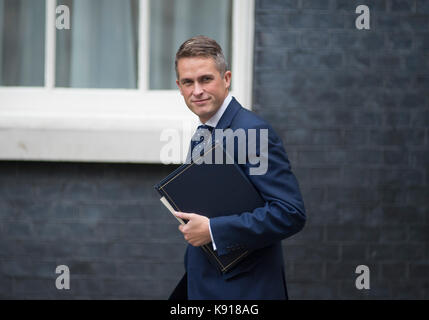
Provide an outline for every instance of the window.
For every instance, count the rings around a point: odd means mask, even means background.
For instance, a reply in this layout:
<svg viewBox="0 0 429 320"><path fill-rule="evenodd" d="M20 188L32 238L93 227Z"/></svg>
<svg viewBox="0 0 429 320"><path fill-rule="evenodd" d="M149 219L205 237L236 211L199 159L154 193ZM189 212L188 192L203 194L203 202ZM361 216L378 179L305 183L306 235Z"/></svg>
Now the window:
<svg viewBox="0 0 429 320"><path fill-rule="evenodd" d="M0 49L0 82L0 86L43 86L44 80L44 46L45 40L44 36L45 22L45 4L44 0L27 1L7 1L2 0L0 3Z"/></svg>
<svg viewBox="0 0 429 320"><path fill-rule="evenodd" d="M233 72L232 93L246 106L250 108L253 41L253 1L245 0L120 0L0 0L0 159L14 159L72 161L159 162L161 144L160 136L163 129L175 128L189 138L196 118L186 107L175 84L174 55L179 45L189 37L199 34L205 34L217 40L222 45ZM70 29L56 30L55 23L57 16L55 10L58 5L66 5L70 10Z"/></svg>

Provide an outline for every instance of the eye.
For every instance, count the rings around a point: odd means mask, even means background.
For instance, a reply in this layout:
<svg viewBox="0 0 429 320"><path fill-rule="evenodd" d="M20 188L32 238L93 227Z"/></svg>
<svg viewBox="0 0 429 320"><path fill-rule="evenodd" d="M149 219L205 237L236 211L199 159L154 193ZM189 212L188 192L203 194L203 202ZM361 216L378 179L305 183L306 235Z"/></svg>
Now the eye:
<svg viewBox="0 0 429 320"><path fill-rule="evenodd" d="M203 82L208 82L212 80L212 77L208 76L204 76L202 79Z"/></svg>

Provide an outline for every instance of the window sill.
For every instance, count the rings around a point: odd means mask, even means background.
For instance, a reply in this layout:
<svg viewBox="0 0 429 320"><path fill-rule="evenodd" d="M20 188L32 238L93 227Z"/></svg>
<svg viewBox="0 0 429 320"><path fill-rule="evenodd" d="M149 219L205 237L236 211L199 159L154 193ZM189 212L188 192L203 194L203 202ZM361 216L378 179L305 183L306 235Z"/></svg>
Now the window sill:
<svg viewBox="0 0 429 320"><path fill-rule="evenodd" d="M173 129L182 140L189 141L197 120L184 104L183 99L178 91L155 91L143 94L133 90L90 90L60 89L50 90L34 88L10 88L0 90L0 134L0 160L23 160L115 162L160 163L160 151L167 141L160 141L162 130ZM179 163L183 161L184 145L183 141L178 141L182 157L176 157L172 163Z"/></svg>
<svg viewBox="0 0 429 320"><path fill-rule="evenodd" d="M186 106L178 90L141 92L134 90L99 90L61 89L49 90L42 88L1 88L0 93L0 146L0 160L100 162L161 163L161 150L167 143L179 151L169 159L169 163L179 164L185 160L191 137L197 125L197 118ZM161 140L162 133L166 134L166 139ZM172 135L176 138L171 145Z"/></svg>

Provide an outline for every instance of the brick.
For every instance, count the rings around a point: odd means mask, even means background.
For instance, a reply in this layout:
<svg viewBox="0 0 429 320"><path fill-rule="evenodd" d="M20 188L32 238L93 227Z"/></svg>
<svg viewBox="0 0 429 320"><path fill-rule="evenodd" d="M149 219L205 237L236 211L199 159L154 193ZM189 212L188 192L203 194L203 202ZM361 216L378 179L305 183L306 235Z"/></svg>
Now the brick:
<svg viewBox="0 0 429 320"><path fill-rule="evenodd" d="M356 52L350 52L348 51L346 56L346 60L345 65L346 65L351 68L354 68L351 70L347 70L347 74L348 74L355 77L360 77L362 71L367 73L374 64L373 59L373 55L371 55L367 53L363 53L358 51Z"/></svg>
<svg viewBox="0 0 429 320"><path fill-rule="evenodd" d="M423 279L428 280L429 270L429 263L410 263L409 270L411 280L412 279Z"/></svg>
<svg viewBox="0 0 429 320"><path fill-rule="evenodd" d="M294 130L286 130L284 133L283 140L286 145L303 144L312 144L313 139L311 134L309 130L301 129L296 129Z"/></svg>
<svg viewBox="0 0 429 320"><path fill-rule="evenodd" d="M406 13L414 11L414 2L413 2L406 0L392 0L391 3L391 11L394 12L402 12Z"/></svg>
<svg viewBox="0 0 429 320"><path fill-rule="evenodd" d="M333 201L335 198L337 202L339 199L347 199L349 203L362 203L360 202L373 203L378 201L378 194L372 190L368 188L364 187L340 187L326 187L326 194L325 196L328 201Z"/></svg>
<svg viewBox="0 0 429 320"><path fill-rule="evenodd" d="M375 88L381 88L383 85L383 78L380 74L376 74L367 72L363 72L361 76L361 77L357 83L357 85L360 89L361 90L365 92L371 88L372 88L373 91Z"/></svg>
<svg viewBox="0 0 429 320"><path fill-rule="evenodd" d="M365 261L367 253L367 247L366 245L358 244L345 244L341 245L341 261L351 262L352 261L356 261L360 262Z"/></svg>
<svg viewBox="0 0 429 320"><path fill-rule="evenodd" d="M393 68L400 68L402 59L400 55L394 54L384 54L382 55L381 55L375 59L375 64L376 64L378 68L385 69L389 70Z"/></svg>
<svg viewBox="0 0 429 320"><path fill-rule="evenodd" d="M373 244L369 246L369 258L373 261L385 261L394 262L392 261L417 260L421 259L424 255L424 247L421 245L399 244L394 245L392 244Z"/></svg>
<svg viewBox="0 0 429 320"><path fill-rule="evenodd" d="M272 52L259 51L255 53L255 62L258 69L279 70L284 69L285 53L282 49L278 51L270 51Z"/></svg>
<svg viewBox="0 0 429 320"><path fill-rule="evenodd" d="M291 245L296 245L309 242L319 242L323 241L324 237L324 227L319 226L309 225L308 224L305 226L305 230L304 232L300 232L285 240L284 241L284 246Z"/></svg>
<svg viewBox="0 0 429 320"><path fill-rule="evenodd" d="M287 31L278 31L274 32L255 32L255 43L256 47L269 47L296 48L297 44L298 35L294 33ZM268 54L272 54L271 50ZM260 63L262 62L257 62Z"/></svg>
<svg viewBox="0 0 429 320"><path fill-rule="evenodd" d="M386 14L382 15L377 15L372 17L374 18L370 21L375 21L374 25L377 30L384 31L393 32L397 31L406 32L427 32L429 27L429 22L427 19L427 15L412 15L410 16L390 14Z"/></svg>
<svg viewBox="0 0 429 320"><path fill-rule="evenodd" d="M171 280L180 279L183 275L185 271L183 263L149 263L146 261L134 261L130 262L122 262L117 264L117 268L118 276L122 278L138 278L150 280L150 279Z"/></svg>
<svg viewBox="0 0 429 320"><path fill-rule="evenodd" d="M332 118L332 124L337 125L349 126L354 124L355 120L354 114L348 111L342 110L337 110L333 111L331 116Z"/></svg>
<svg viewBox="0 0 429 320"><path fill-rule="evenodd" d="M384 145L388 146L401 145L409 144L408 145L424 145L424 130L399 129L389 129L387 130L371 130L369 133L369 140L373 143L377 145Z"/></svg>
<svg viewBox="0 0 429 320"><path fill-rule="evenodd" d="M425 287L424 283L420 285L416 286L413 282L408 281L399 281L392 283L391 288L392 286L392 294L391 294L395 299L408 300L425 299L424 293Z"/></svg>
<svg viewBox="0 0 429 320"><path fill-rule="evenodd" d="M183 263L183 260L186 248L186 244L182 242L180 243L155 243L157 242L149 243L143 243L139 244L135 243L124 243L116 243L112 245L111 254L114 256L123 256L121 255L129 256L153 262L154 263L170 262Z"/></svg>
<svg viewBox="0 0 429 320"><path fill-rule="evenodd" d="M337 226L331 226L327 227L327 241L346 243L360 242L363 243L371 243L378 242L380 235L376 227L365 227L352 224L353 225Z"/></svg>
<svg viewBox="0 0 429 320"><path fill-rule="evenodd" d="M409 17L401 17L403 21L402 21L405 30L420 31L427 32L429 28L429 24L428 15L413 15Z"/></svg>
<svg viewBox="0 0 429 320"><path fill-rule="evenodd" d="M257 81L258 87L264 89L269 88L273 89L273 88L277 89L281 88L284 89L289 88L298 83L304 85L308 80L304 78L296 72L290 71L276 71L272 71L263 73L254 81ZM278 116L287 115L282 112L275 112ZM264 100L260 102L264 105ZM262 111L267 112L267 109Z"/></svg>
<svg viewBox="0 0 429 320"><path fill-rule="evenodd" d="M429 3L426 1L416 1L416 10L418 14L423 14L421 13L429 14Z"/></svg>
<svg viewBox="0 0 429 320"><path fill-rule="evenodd" d="M3 261L0 263L2 272L4 276L13 278L16 277L22 277L47 278L49 279L56 278L55 269L58 266L53 262L43 262L31 259L27 259L23 259Z"/></svg>
<svg viewBox="0 0 429 320"><path fill-rule="evenodd" d="M26 188L23 188L21 184L16 181L11 181L5 180L0 182L0 199L15 200L24 200L33 199L35 196L35 187L34 183L27 183Z"/></svg>
<svg viewBox="0 0 429 320"><path fill-rule="evenodd" d="M329 47L330 43L330 38L331 38L330 34L326 33L327 32L313 31L305 31L301 33L300 42L300 44L301 48L306 49L321 48L325 48Z"/></svg>
<svg viewBox="0 0 429 320"><path fill-rule="evenodd" d="M382 114L378 112L362 112L357 115L357 121L356 121L359 125L366 126L371 126L376 127L381 125L382 123Z"/></svg>
<svg viewBox="0 0 429 320"><path fill-rule="evenodd" d="M341 219L341 213L337 210L335 205L332 205L323 203L318 205L312 202L310 197L307 196L306 199L308 200L306 204L307 206L307 214L309 223L316 226L327 226L335 224L338 224Z"/></svg>
<svg viewBox="0 0 429 320"><path fill-rule="evenodd" d="M368 135L367 130L357 129L351 130L347 130L347 129L342 132L342 138L343 144L347 145L348 146L366 146L368 143ZM354 160L354 156L353 152L349 152L349 151L354 149L349 147L348 149L347 147L347 151L349 162L351 158L352 159ZM355 152L362 153L367 153L366 149L361 151L357 151ZM366 161L366 157L364 161ZM346 123L343 124L347 124L347 121Z"/></svg>
<svg viewBox="0 0 429 320"><path fill-rule="evenodd" d="M425 127L429 121L429 111L415 111L411 116L410 125L413 127Z"/></svg>
<svg viewBox="0 0 429 320"><path fill-rule="evenodd" d="M289 21L289 25L294 28L317 28L338 29L343 28L344 24L343 16L341 15L320 13L319 14L313 13L305 13L299 12L301 13L292 13L288 14Z"/></svg>
<svg viewBox="0 0 429 320"><path fill-rule="evenodd" d="M429 57L428 55L418 54L414 54L412 55L404 56L405 62L405 66L409 72L424 72L428 73L429 71Z"/></svg>
<svg viewBox="0 0 429 320"><path fill-rule="evenodd" d="M417 87L421 88L425 88L429 87L429 75L417 75L416 78L415 82L417 86ZM427 102L426 103L427 105Z"/></svg>
<svg viewBox="0 0 429 320"><path fill-rule="evenodd" d="M169 216L164 214L159 206L149 205L129 204L125 203L115 204L82 204L79 206L78 215L79 219L86 219L90 220L97 219L119 221L124 219L141 220L150 220L152 221L157 220L166 222L170 221Z"/></svg>
<svg viewBox="0 0 429 320"><path fill-rule="evenodd" d="M295 245L291 245L287 244L283 248L285 255L286 262L300 261L303 262L315 262L319 261L323 257L324 260L331 261L337 261L339 258L339 246L337 245L319 244L321 245L310 247L311 246Z"/></svg>
<svg viewBox="0 0 429 320"><path fill-rule="evenodd" d="M408 233L406 228L399 226L390 227L386 226L382 226L380 229L380 243L387 243L402 242L406 241L408 237Z"/></svg>
<svg viewBox="0 0 429 320"><path fill-rule="evenodd" d="M384 153L384 162L388 165L404 165L408 164L409 154L403 150L385 150Z"/></svg>
<svg viewBox="0 0 429 320"><path fill-rule="evenodd" d="M76 276L70 279L70 289L77 297L82 296L86 299L96 299L102 297L107 298L107 294L102 294L106 292L104 289L104 281L102 279L95 277L84 277L84 278Z"/></svg>
<svg viewBox="0 0 429 320"><path fill-rule="evenodd" d="M387 36L387 40L386 47L388 47L392 49L393 50L410 50L412 49L413 41L414 36L413 33L402 33L397 32L393 33L388 33Z"/></svg>
<svg viewBox="0 0 429 320"><path fill-rule="evenodd" d="M285 14L271 13L268 14L264 13L256 13L255 28L256 31L263 30L277 30L280 28L285 28L287 25L287 17Z"/></svg>
<svg viewBox="0 0 429 320"><path fill-rule="evenodd" d="M338 289L335 283L330 282L330 283L320 281L314 282L307 282L293 281L293 278L291 281L287 281L288 293L289 299L295 300L299 300L308 299L315 300L338 299Z"/></svg>
<svg viewBox="0 0 429 320"><path fill-rule="evenodd" d="M339 10L349 12L355 12L357 6L363 4L362 1L358 0L337 0L336 3L336 9ZM369 7L370 11L386 11L386 0L378 0L376 1L372 1L366 4Z"/></svg>
<svg viewBox="0 0 429 320"><path fill-rule="evenodd" d="M6 300L6 299L10 299L12 298L12 294L13 278L5 277L7 276L3 276L1 277L0 278L0 298Z"/></svg>
<svg viewBox="0 0 429 320"><path fill-rule="evenodd" d="M403 225L405 224L410 225L416 225L424 223L425 219L424 212L420 208L415 206L415 204L408 205L404 205L405 201L398 202L398 205L394 206L391 200L390 204L389 202L384 206L382 207L383 213L383 220L386 225L392 224Z"/></svg>
<svg viewBox="0 0 429 320"><path fill-rule="evenodd" d="M304 9L311 9L324 10L328 10L330 7L330 1L322 0L303 0L302 7Z"/></svg>
<svg viewBox="0 0 429 320"><path fill-rule="evenodd" d="M341 170L338 168L328 168L313 168L297 169L295 170L296 174L300 176L300 182L306 184L315 186L320 185L336 185L340 183L341 177Z"/></svg>
<svg viewBox="0 0 429 320"><path fill-rule="evenodd" d="M411 187L407 189L407 195L409 203L411 203L415 205L423 205L421 206L427 205L427 203L428 187L424 186L420 186L418 187Z"/></svg>
<svg viewBox="0 0 429 320"><path fill-rule="evenodd" d="M384 122L386 126L390 126L394 127L401 126L409 126L411 117L410 112L407 112L401 111L399 112L386 112L385 114L385 118Z"/></svg>
<svg viewBox="0 0 429 320"><path fill-rule="evenodd" d="M33 277L29 278L19 277L15 277L13 283L13 293L20 296L28 294L35 294L40 297L41 296L47 296L55 294L58 290L55 286L55 278L49 279L40 279Z"/></svg>
<svg viewBox="0 0 429 320"><path fill-rule="evenodd" d="M342 61L342 56L339 54L325 53L327 54L316 54L308 52L299 51L295 51L288 54L287 58L287 62L288 66L292 66L294 67L299 66L308 68L311 67L315 68L324 67L337 67L341 65Z"/></svg>
<svg viewBox="0 0 429 320"><path fill-rule="evenodd" d="M424 168L429 162L429 151L425 150L414 150L410 151L410 163L414 166Z"/></svg>
<svg viewBox="0 0 429 320"><path fill-rule="evenodd" d="M356 33L356 31L349 31L351 32L332 33L332 46L342 48L349 50L360 51L358 52L354 52L355 54L362 53L361 51L365 51L369 50L374 51L380 51L384 49L385 45L385 38L383 34L378 32L370 33Z"/></svg>
<svg viewBox="0 0 429 320"><path fill-rule="evenodd" d="M394 73L396 74L388 74L386 75L384 80L385 84L385 88L394 89L398 88L398 84L401 84L402 89L413 88L415 87L414 80L414 79L404 75L405 74L398 74Z"/></svg>
<svg viewBox="0 0 429 320"><path fill-rule="evenodd" d="M428 243L429 239L429 226L410 226L409 233L409 241L411 242L424 243Z"/></svg>
<svg viewBox="0 0 429 320"><path fill-rule="evenodd" d="M289 277L295 281L319 281L323 279L324 277L324 267L322 263L314 263L296 262L293 269L294 271Z"/></svg>
<svg viewBox="0 0 429 320"><path fill-rule="evenodd" d="M35 235L35 231L33 225L33 223L28 221L18 221L20 222L8 223L7 225L3 226L3 233L4 231L6 237L10 239L15 239L32 237Z"/></svg>
<svg viewBox="0 0 429 320"><path fill-rule="evenodd" d="M381 266L381 277L386 280L390 281L394 281L401 278L408 278L408 268L407 263L401 262L394 262L392 263L383 263L379 266Z"/></svg>
<svg viewBox="0 0 429 320"><path fill-rule="evenodd" d="M341 131L336 129L329 129L327 130L314 130L312 133L312 142L313 144L322 145L338 145L342 144L342 138Z"/></svg>

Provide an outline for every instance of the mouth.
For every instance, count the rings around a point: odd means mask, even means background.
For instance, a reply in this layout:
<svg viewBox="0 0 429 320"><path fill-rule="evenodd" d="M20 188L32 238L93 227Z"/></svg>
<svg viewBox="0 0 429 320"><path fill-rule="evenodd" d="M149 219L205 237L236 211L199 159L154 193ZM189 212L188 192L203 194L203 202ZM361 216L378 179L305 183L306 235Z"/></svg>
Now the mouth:
<svg viewBox="0 0 429 320"><path fill-rule="evenodd" d="M193 100L192 102L197 105L204 105L208 100L209 102L210 98L206 98L206 99Z"/></svg>

